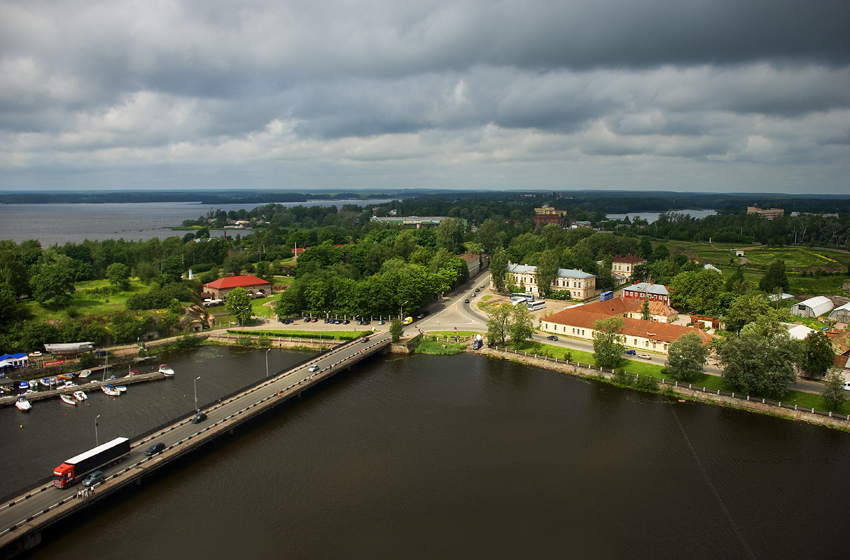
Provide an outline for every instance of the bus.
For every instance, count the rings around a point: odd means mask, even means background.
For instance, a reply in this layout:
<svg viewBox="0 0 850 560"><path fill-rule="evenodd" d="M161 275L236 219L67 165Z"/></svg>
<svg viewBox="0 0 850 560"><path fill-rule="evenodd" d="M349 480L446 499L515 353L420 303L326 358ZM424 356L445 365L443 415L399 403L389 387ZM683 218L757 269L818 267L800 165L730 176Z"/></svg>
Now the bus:
<svg viewBox="0 0 850 560"><path fill-rule="evenodd" d="M533 301L534 297L533 294L526 293L510 293L510 299L515 301L518 300L522 300Z"/></svg>
<svg viewBox="0 0 850 560"><path fill-rule="evenodd" d="M528 305L528 309L533 312L534 311L536 311L545 307L545 301L529 301L527 305Z"/></svg>
<svg viewBox="0 0 850 560"><path fill-rule="evenodd" d="M600 294L599 301L606 301L613 298L613 291L605 291L601 295Z"/></svg>

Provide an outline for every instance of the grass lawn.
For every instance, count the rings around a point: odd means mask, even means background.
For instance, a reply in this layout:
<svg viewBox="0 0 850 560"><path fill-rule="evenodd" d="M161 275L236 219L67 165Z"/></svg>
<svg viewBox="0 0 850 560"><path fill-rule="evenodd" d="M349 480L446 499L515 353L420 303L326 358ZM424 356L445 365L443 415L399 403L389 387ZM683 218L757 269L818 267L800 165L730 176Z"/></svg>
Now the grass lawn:
<svg viewBox="0 0 850 560"><path fill-rule="evenodd" d="M272 285L292 285L296 278L289 276L274 276L272 279Z"/></svg>
<svg viewBox="0 0 850 560"><path fill-rule="evenodd" d="M434 340L423 339L417 346L415 353L419 353L437 355L452 355L460 353L464 351L467 345L464 343L451 343L441 342Z"/></svg>
<svg viewBox="0 0 850 560"><path fill-rule="evenodd" d="M31 300L19 303L32 315L35 320L66 320L72 315L76 316L89 315L104 316L113 312L125 310L127 300L130 296L148 292L150 287L138 281L131 281L129 290L116 294L93 293L96 288L108 287L109 283L105 280L94 280L90 281L80 282L75 284L76 291L67 305L59 305L52 303L43 305Z"/></svg>
<svg viewBox="0 0 850 560"><path fill-rule="evenodd" d="M228 334L234 334L255 336L264 335L272 337L291 338L323 339L350 340L359 338L366 335L370 335L372 331L299 331L295 330L291 331L279 330L259 330L243 331L228 329Z"/></svg>

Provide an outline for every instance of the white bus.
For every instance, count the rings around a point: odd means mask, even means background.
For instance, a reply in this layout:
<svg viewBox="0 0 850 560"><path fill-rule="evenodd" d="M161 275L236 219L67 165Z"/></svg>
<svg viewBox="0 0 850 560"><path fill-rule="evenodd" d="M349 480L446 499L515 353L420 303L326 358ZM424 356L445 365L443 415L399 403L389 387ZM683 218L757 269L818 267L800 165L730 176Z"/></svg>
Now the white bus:
<svg viewBox="0 0 850 560"><path fill-rule="evenodd" d="M510 293L510 299L516 301L520 300L533 301L534 297L533 294L525 293Z"/></svg>
<svg viewBox="0 0 850 560"><path fill-rule="evenodd" d="M528 308L531 312L536 311L545 307L545 301L541 301L539 300L532 302L528 302Z"/></svg>

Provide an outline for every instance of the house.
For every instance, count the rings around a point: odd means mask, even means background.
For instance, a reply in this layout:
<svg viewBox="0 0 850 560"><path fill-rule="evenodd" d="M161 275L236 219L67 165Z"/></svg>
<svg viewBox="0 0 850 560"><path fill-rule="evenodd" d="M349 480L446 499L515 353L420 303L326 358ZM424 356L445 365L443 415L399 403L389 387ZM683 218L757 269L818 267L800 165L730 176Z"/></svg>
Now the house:
<svg viewBox="0 0 850 560"><path fill-rule="evenodd" d="M689 315L690 322L693 326L702 328L707 329L716 329L720 328L721 321L720 319L709 316Z"/></svg>
<svg viewBox="0 0 850 560"><path fill-rule="evenodd" d="M568 212L564 210L557 210L546 205L545 205L540 208L535 208L535 214L533 218L535 222L535 229L538 229L544 225L551 224L555 224L563 227L564 219Z"/></svg>
<svg viewBox="0 0 850 560"><path fill-rule="evenodd" d="M559 269L556 277L550 287L555 291L569 291L572 299L588 299L596 294L596 277L580 270L572 269ZM524 287L524 292L532 294L539 294L540 290L537 284L536 266L509 264L506 277L506 283Z"/></svg>
<svg viewBox="0 0 850 560"><path fill-rule="evenodd" d="M758 214L763 217L769 220L784 216L784 210L776 208L764 209L748 206L747 211L748 214Z"/></svg>
<svg viewBox="0 0 850 560"><path fill-rule="evenodd" d="M613 298L603 301L599 301L587 304L581 307L584 311L603 314L609 316L620 316L626 318L643 319L643 301L637 299L617 298ZM659 301L649 301L650 320L654 322L667 323L671 323L678 318L678 312L669 306Z"/></svg>
<svg viewBox="0 0 850 560"><path fill-rule="evenodd" d="M834 359L834 367L845 381L850 381L850 364L848 364L848 356L844 355L837 355Z"/></svg>
<svg viewBox="0 0 850 560"><path fill-rule="evenodd" d="M617 254L612 261L612 274L617 273L622 275L629 279L630 279L634 270L634 267L640 264L644 264L648 261L644 258L630 253L624 256Z"/></svg>
<svg viewBox="0 0 850 560"><path fill-rule="evenodd" d="M82 354L93 350L95 345L91 342L81 342L77 343L51 344L44 344L45 351L56 357L67 357L74 358L78 357Z"/></svg>
<svg viewBox="0 0 850 560"><path fill-rule="evenodd" d="M251 296L258 297L272 296L272 283L252 275L242 275L223 278L206 284L204 286L205 293L209 294L211 299L225 299L229 292L238 287L246 289Z"/></svg>
<svg viewBox="0 0 850 560"><path fill-rule="evenodd" d="M465 253L458 255L466 261L470 278L471 278L478 273L481 267L481 261L480 256L475 254L469 253Z"/></svg>
<svg viewBox="0 0 850 560"><path fill-rule="evenodd" d="M804 340L807 336L813 332L818 332L804 325L783 324L785 325L791 338L797 340Z"/></svg>
<svg viewBox="0 0 850 560"><path fill-rule="evenodd" d="M438 226L440 223L449 218L444 216L430 217L419 217L415 216L405 217L393 215L389 217L377 217L373 216L371 219L372 222L377 222L408 226L409 225L413 225L416 229L420 229L423 226ZM467 219L462 219L465 230L467 226Z"/></svg>
<svg viewBox="0 0 850 560"><path fill-rule="evenodd" d="M832 310L834 306L829 298L822 296L818 296L796 304L791 307L791 314L793 315L812 318L816 318Z"/></svg>
<svg viewBox="0 0 850 560"><path fill-rule="evenodd" d="M850 323L850 302L843 305L832 310L828 318L838 323L842 323L846 324Z"/></svg>
<svg viewBox="0 0 850 560"><path fill-rule="evenodd" d="M647 298L653 301L659 301L670 306L669 297L669 292L665 285L642 282L628 287L623 290L623 298L629 298L642 299Z"/></svg>
<svg viewBox="0 0 850 560"><path fill-rule="evenodd" d="M18 368L29 366L29 356L25 353L17 353L15 354L6 354L0 355L0 377L4 376L7 371Z"/></svg>
<svg viewBox="0 0 850 560"><path fill-rule="evenodd" d="M794 299L794 296L790 294L785 293L781 293L779 294L771 294L768 296L769 300L775 302L780 300L793 299Z"/></svg>
<svg viewBox="0 0 850 560"><path fill-rule="evenodd" d="M686 333L697 333L706 345L715 337L699 329L672 324L668 324L629 318L625 318L621 341L628 348L639 350L654 351L666 354L670 344ZM611 317L605 314L585 311L586 306L576 306L541 319L541 330L555 334L589 340L593 340L594 323Z"/></svg>

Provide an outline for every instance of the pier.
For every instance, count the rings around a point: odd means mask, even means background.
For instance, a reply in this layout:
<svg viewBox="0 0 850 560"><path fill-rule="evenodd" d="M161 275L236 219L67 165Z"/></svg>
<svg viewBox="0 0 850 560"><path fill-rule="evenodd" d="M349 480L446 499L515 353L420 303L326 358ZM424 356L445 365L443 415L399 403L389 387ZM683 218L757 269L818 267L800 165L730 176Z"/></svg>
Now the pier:
<svg viewBox="0 0 850 560"><path fill-rule="evenodd" d="M127 377L121 377L113 379L107 379L103 381L99 379L90 381L79 379L77 380L87 382L70 387L61 387L54 389L42 390L25 395L30 402L54 398L58 398L60 394L71 395L76 391L90 391L99 390L108 385L120 385L124 386L132 384L160 380L165 379L165 375L157 371L149 373L141 374L137 374ZM20 395L18 394L0 397L0 406L13 406Z"/></svg>
<svg viewBox="0 0 850 560"><path fill-rule="evenodd" d="M149 476L162 467L224 434L233 434L234 428L295 396L300 396L303 391L375 354L388 352L392 340L388 332L378 333L365 342L360 339L341 345L294 368L278 373L247 388L238 394L204 409L208 419L198 424L191 424L191 413L150 435L132 441L130 454L120 463L104 470L105 482L96 487L95 494L85 499L78 499L76 493L82 486L77 485L65 490L56 489L51 482L30 489L16 497L0 504L0 559L11 558L38 545L43 531L55 523L99 502L105 497L131 485L141 485L144 477ZM160 442L166 445L165 451L151 457L144 456L144 450L151 444ZM152 374L144 374L120 380L121 385L134 378ZM57 465L67 458L57 458Z"/></svg>

